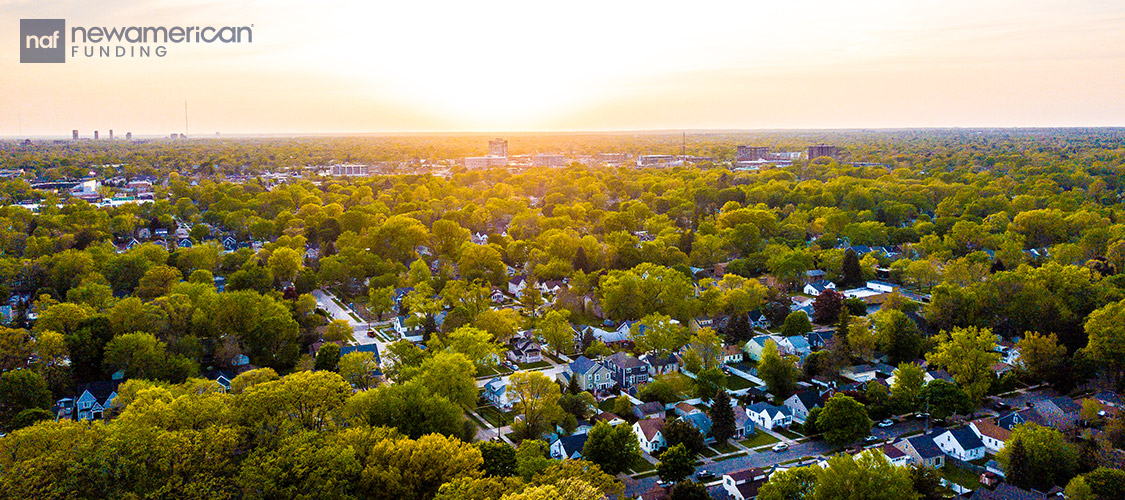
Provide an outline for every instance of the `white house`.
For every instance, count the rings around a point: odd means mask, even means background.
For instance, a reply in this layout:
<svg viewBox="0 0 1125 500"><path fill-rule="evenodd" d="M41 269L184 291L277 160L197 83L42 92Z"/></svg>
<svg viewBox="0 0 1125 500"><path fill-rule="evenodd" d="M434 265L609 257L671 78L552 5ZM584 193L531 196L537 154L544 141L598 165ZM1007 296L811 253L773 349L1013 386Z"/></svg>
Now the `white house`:
<svg viewBox="0 0 1125 500"><path fill-rule="evenodd" d="M518 276L513 278L508 281L508 292L513 295L518 296L526 286L527 279L522 276Z"/></svg>
<svg viewBox="0 0 1125 500"><path fill-rule="evenodd" d="M817 407L823 407L823 400L818 391L814 389L796 393L784 401L784 406L790 409L792 413L793 420L802 423L807 419L809 411Z"/></svg>
<svg viewBox="0 0 1125 500"><path fill-rule="evenodd" d="M888 283L880 281L868 281L866 284L867 288L873 290L884 293L894 293L898 288L898 286Z"/></svg>
<svg viewBox="0 0 1125 500"><path fill-rule="evenodd" d="M765 403L756 403L746 408L747 415L755 424L766 429L782 428L787 427L792 424L793 418L793 413L791 409L785 406L778 406Z"/></svg>
<svg viewBox="0 0 1125 500"><path fill-rule="evenodd" d="M952 429L939 429L931 433L934 442L945 454L963 461L970 461L985 457L985 445L970 427L962 426Z"/></svg>
<svg viewBox="0 0 1125 500"><path fill-rule="evenodd" d="M804 293L815 297L828 290L836 290L836 285L830 281L821 279L821 280L814 281L806 285L803 289Z"/></svg>
<svg viewBox="0 0 1125 500"><path fill-rule="evenodd" d="M574 459L581 458L583 449L588 437L587 433L582 433L569 436L564 436L560 437L551 443L550 448L551 457L557 459Z"/></svg>
<svg viewBox="0 0 1125 500"><path fill-rule="evenodd" d="M730 498L737 500L749 500L757 497L757 493L761 485L767 482L769 474L766 468L752 468L724 474L722 478L722 484L724 489Z"/></svg>
<svg viewBox="0 0 1125 500"><path fill-rule="evenodd" d="M633 424L633 431L637 438L641 449L646 453L652 454L654 451L667 447L667 442L662 433L662 429L664 425L664 419L660 418L647 418L638 421Z"/></svg>
<svg viewBox="0 0 1125 500"><path fill-rule="evenodd" d="M862 383L876 379L876 372L873 366L865 364L843 368L840 373L842 377L846 378L855 382Z"/></svg>
<svg viewBox="0 0 1125 500"><path fill-rule="evenodd" d="M1000 452L1004 448L1005 442L1011 437L1011 431L998 426L989 418L985 418L970 422L969 426L972 430L983 443L987 451L995 454Z"/></svg>
<svg viewBox="0 0 1125 500"><path fill-rule="evenodd" d="M743 348L746 353L748 358L756 361L760 361L764 347L768 341L773 341L776 345L779 341L780 337L777 337L769 335L759 335L750 339Z"/></svg>
<svg viewBox="0 0 1125 500"><path fill-rule="evenodd" d="M891 444L884 444L878 449L881 451L891 464L900 467L904 467L909 465L911 461L911 457L904 451Z"/></svg>
<svg viewBox="0 0 1125 500"><path fill-rule="evenodd" d="M511 402L508 397L507 384L505 380L500 377L495 377L483 385L482 390L484 398L499 408L506 410L511 408Z"/></svg>

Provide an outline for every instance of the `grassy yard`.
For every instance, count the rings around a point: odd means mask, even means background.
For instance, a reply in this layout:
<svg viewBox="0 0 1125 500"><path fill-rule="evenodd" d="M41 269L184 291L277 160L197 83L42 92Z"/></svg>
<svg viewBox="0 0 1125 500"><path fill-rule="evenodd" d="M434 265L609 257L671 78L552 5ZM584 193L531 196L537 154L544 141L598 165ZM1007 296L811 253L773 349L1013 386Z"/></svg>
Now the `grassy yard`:
<svg viewBox="0 0 1125 500"><path fill-rule="evenodd" d="M711 448L717 451L721 454L725 454L732 453L739 450L734 445L729 442L725 443L716 443L711 445Z"/></svg>
<svg viewBox="0 0 1125 500"><path fill-rule="evenodd" d="M634 476L634 479L642 479L656 476L657 474L655 470L654 470L647 472Z"/></svg>
<svg viewBox="0 0 1125 500"><path fill-rule="evenodd" d="M750 438L740 441L740 444L748 448L755 448L760 446L769 445L777 442L779 440L771 435L764 432L758 432L756 435Z"/></svg>
<svg viewBox="0 0 1125 500"><path fill-rule="evenodd" d="M517 366L522 370L529 370L543 368L551 366L549 362L545 361L538 361L538 362L519 364L517 362Z"/></svg>
<svg viewBox="0 0 1125 500"><path fill-rule="evenodd" d="M943 478L967 488L974 489L980 487L979 479L979 475L975 472L948 464L940 469L940 473Z"/></svg>
<svg viewBox="0 0 1125 500"><path fill-rule="evenodd" d="M730 390L739 390L757 386L752 382L739 376L731 374L726 376L726 388Z"/></svg>
<svg viewBox="0 0 1125 500"><path fill-rule="evenodd" d="M656 469L656 466L650 462L646 460L642 459L638 459L637 461L631 469L633 474L639 474L657 470Z"/></svg>
<svg viewBox="0 0 1125 500"><path fill-rule="evenodd" d="M488 427L485 423L478 418L475 414L469 413L468 414L469 418L475 423L477 424L479 428L483 429Z"/></svg>
<svg viewBox="0 0 1125 500"><path fill-rule="evenodd" d="M562 364L564 363L561 359L554 355L545 351L541 352L541 356L550 360L556 364Z"/></svg>
<svg viewBox="0 0 1125 500"><path fill-rule="evenodd" d="M597 406L601 411L608 412L612 413L614 408L615 398L611 398L602 401L597 404Z"/></svg>
<svg viewBox="0 0 1125 500"><path fill-rule="evenodd" d="M712 458L718 455L718 452L710 448L706 447L701 451L701 455L702 455L708 458Z"/></svg>
<svg viewBox="0 0 1125 500"><path fill-rule="evenodd" d="M776 430L776 432L790 439L794 439L795 440L804 437L803 435L789 429L782 428Z"/></svg>
<svg viewBox="0 0 1125 500"><path fill-rule="evenodd" d="M477 413L483 417L492 427L500 427L511 424L515 416L514 412L501 413L497 408L491 406L477 407ZM503 420L501 417L503 414Z"/></svg>
<svg viewBox="0 0 1125 500"><path fill-rule="evenodd" d="M743 451L744 452L740 452L729 455L716 459L716 462L720 462L740 457L744 456L748 453Z"/></svg>

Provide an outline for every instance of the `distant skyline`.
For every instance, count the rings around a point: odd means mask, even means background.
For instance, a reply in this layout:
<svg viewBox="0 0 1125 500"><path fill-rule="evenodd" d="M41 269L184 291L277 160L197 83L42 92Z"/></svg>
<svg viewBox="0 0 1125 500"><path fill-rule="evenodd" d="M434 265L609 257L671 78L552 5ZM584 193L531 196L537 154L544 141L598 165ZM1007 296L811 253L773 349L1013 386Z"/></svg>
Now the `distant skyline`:
<svg viewBox="0 0 1125 500"><path fill-rule="evenodd" d="M613 131L626 130L1125 126L1125 2L1109 0L941 1L701 1L695 2L575 1L561 4L521 1L466 2L141 0L116 2L0 0L0 39L8 42L0 57L0 136L69 136L73 128L86 137L113 129L116 137L184 133L183 101L189 102L191 136L270 134L522 131ZM165 58L105 59L69 58L65 64L20 64L17 46L20 18L66 18L69 26L253 25L253 44L170 46Z"/></svg>

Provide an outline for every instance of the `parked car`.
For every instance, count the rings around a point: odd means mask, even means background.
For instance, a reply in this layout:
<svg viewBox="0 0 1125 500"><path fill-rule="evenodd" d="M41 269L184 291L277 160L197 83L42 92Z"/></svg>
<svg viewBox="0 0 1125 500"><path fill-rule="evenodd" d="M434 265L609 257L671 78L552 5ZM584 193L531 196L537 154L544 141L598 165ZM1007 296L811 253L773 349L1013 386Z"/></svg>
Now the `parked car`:
<svg viewBox="0 0 1125 500"><path fill-rule="evenodd" d="M876 442L879 438L873 435L868 436L864 438L864 443L870 444Z"/></svg>
<svg viewBox="0 0 1125 500"><path fill-rule="evenodd" d="M656 483L659 487L665 488L669 488L674 487L675 483L671 481L665 481L662 479L658 479Z"/></svg>
<svg viewBox="0 0 1125 500"><path fill-rule="evenodd" d="M370 338L374 338L376 337L375 330L371 329L370 328L367 332L367 336Z"/></svg>
<svg viewBox="0 0 1125 500"><path fill-rule="evenodd" d="M716 477L715 474L705 469L700 469L696 474L696 478L703 481L714 479Z"/></svg>
<svg viewBox="0 0 1125 500"><path fill-rule="evenodd" d="M931 414L927 413L920 412L915 414L915 418L921 420L928 419L930 415Z"/></svg>
<svg viewBox="0 0 1125 500"><path fill-rule="evenodd" d="M891 427L894 423L892 420L888 419L881 421L878 423L878 427L882 428L886 428Z"/></svg>
<svg viewBox="0 0 1125 500"><path fill-rule="evenodd" d="M995 408L999 410L1005 410L1009 408L1010 407L1006 402L1002 401L999 401L995 403Z"/></svg>
<svg viewBox="0 0 1125 500"><path fill-rule="evenodd" d="M772 447L773 452L783 452L789 449L789 445L785 443L780 443Z"/></svg>

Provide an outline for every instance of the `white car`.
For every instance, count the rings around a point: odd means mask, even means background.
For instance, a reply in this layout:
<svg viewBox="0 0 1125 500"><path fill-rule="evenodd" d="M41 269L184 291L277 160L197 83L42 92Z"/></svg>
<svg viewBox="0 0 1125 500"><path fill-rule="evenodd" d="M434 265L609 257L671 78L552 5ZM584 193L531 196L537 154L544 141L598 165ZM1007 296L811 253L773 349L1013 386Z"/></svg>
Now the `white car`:
<svg viewBox="0 0 1125 500"><path fill-rule="evenodd" d="M780 443L772 447L773 452L781 452L785 451L789 449L789 445L785 443Z"/></svg>
<svg viewBox="0 0 1125 500"><path fill-rule="evenodd" d="M876 425L881 428L887 428L892 426L893 425L893 421L889 419L881 421Z"/></svg>

